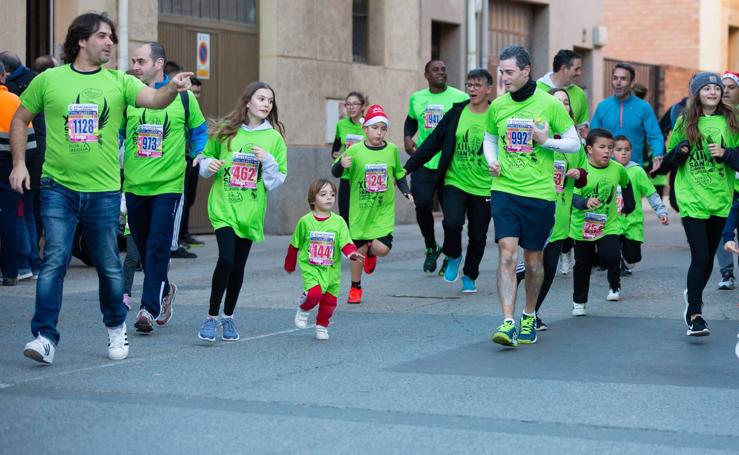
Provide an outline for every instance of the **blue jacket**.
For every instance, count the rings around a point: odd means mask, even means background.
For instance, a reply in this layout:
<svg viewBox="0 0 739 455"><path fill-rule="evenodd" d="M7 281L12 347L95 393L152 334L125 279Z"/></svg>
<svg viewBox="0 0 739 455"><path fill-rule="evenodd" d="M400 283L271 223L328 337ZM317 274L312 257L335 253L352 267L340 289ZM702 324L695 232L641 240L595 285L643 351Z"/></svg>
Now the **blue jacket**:
<svg viewBox="0 0 739 455"><path fill-rule="evenodd" d="M614 96L608 97L598 104L591 122L591 128L604 128L610 131L614 136L624 135L632 142L632 161L642 164L645 156L644 149L645 143L648 143L654 157L662 156L664 152L664 138L662 134L656 117L650 105L645 101L631 94L623 103Z"/></svg>

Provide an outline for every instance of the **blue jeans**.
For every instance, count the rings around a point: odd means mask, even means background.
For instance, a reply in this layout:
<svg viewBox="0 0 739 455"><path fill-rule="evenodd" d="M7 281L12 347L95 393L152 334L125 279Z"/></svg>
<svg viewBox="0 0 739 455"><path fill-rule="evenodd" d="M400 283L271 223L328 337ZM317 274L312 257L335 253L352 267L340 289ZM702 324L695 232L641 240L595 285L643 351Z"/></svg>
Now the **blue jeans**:
<svg viewBox="0 0 739 455"><path fill-rule="evenodd" d="M118 327L126 321L127 309L123 303L123 277L117 242L117 236L120 193L116 191L87 193L78 192L67 188L44 176L41 180L41 214L45 230L45 252L37 284L35 311L31 326L34 337L40 334L57 344L59 340L57 325L62 302L63 282L70 260L75 229L78 223L82 226L98 275L100 307L106 327Z"/></svg>
<svg viewBox="0 0 739 455"><path fill-rule="evenodd" d="M23 197L23 208L24 216L18 219L18 230L17 234L18 248L18 269L21 273L31 271L35 276L39 273L41 262L38 246L38 237L34 214L34 203L36 190L32 190L24 191Z"/></svg>
<svg viewBox="0 0 739 455"><path fill-rule="evenodd" d="M128 212L128 223L142 263L144 272L144 279L140 309L146 309L154 318L160 314L162 298L170 292L167 273L170 259L170 244L172 244L175 214L181 195L172 193L149 196L140 196L130 193L125 193Z"/></svg>
<svg viewBox="0 0 739 455"><path fill-rule="evenodd" d="M0 181L0 270L4 278L14 278L18 276L18 272L16 260L17 252L17 229L16 231L18 202L20 198L20 194L10 188L7 178L9 174L9 169L4 169L8 166L2 166Z"/></svg>

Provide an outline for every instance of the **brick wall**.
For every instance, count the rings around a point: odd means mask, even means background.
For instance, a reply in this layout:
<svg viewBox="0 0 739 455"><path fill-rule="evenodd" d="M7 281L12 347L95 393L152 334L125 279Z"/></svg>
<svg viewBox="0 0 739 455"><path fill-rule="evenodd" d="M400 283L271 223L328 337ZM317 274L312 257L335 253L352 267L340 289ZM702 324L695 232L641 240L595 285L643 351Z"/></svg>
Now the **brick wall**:
<svg viewBox="0 0 739 455"><path fill-rule="evenodd" d="M603 57L654 64L664 64L690 68L699 67L699 0L672 0L668 2L661 0L603 0L603 23L608 29L608 43L603 50Z"/></svg>
<svg viewBox="0 0 739 455"><path fill-rule="evenodd" d="M660 73L659 93L661 110L663 111L657 114L661 116L670 106L679 101L684 97L688 95L688 86L690 79L698 70L668 65L662 65Z"/></svg>

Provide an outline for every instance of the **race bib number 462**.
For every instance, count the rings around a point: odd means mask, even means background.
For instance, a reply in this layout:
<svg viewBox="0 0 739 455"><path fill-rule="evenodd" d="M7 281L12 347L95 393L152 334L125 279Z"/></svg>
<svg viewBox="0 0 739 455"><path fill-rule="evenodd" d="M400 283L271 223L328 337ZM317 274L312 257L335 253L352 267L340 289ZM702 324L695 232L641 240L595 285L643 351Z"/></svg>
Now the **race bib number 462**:
<svg viewBox="0 0 739 455"><path fill-rule="evenodd" d="M381 164L367 164L365 167L365 177L366 191L372 193L379 192L383 192L387 190L387 165L383 163Z"/></svg>
<svg viewBox="0 0 739 455"><path fill-rule="evenodd" d="M234 153L232 161L230 181L230 186L235 188L246 189L255 189L257 182L259 163L254 154L250 153Z"/></svg>
<svg viewBox="0 0 739 455"><path fill-rule="evenodd" d="M141 158L160 158L162 155L163 125L153 125L145 124L138 127L137 156Z"/></svg>
<svg viewBox="0 0 739 455"><path fill-rule="evenodd" d="M69 104L68 111L67 125L69 133L69 138L70 142L98 142L98 106L95 104Z"/></svg>
<svg viewBox="0 0 739 455"><path fill-rule="evenodd" d="M506 134L507 144L506 149L508 152L519 153L529 153L533 151L533 135L534 121L525 119L509 119L506 126Z"/></svg>
<svg viewBox="0 0 739 455"><path fill-rule="evenodd" d="M329 266L333 265L335 238L335 232L330 232L310 231L309 260L310 265Z"/></svg>

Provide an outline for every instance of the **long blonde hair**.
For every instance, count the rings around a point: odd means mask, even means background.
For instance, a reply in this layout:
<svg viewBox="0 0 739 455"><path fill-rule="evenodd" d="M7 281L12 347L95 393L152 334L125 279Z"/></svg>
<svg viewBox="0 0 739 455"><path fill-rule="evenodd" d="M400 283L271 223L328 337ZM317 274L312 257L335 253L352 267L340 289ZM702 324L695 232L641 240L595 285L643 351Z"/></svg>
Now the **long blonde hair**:
<svg viewBox="0 0 739 455"><path fill-rule="evenodd" d="M685 137L691 145L697 145L701 144L703 137L698 127L699 118L703 115L703 110L700 98L700 91L694 95L691 95L683 112L683 122L681 128L685 133ZM732 133L739 134L739 116L735 107L719 101L716 111L717 114L722 115L726 118L727 125Z"/></svg>
<svg viewBox="0 0 739 455"><path fill-rule="evenodd" d="M260 89L267 89L271 91L273 95L273 105L267 119L270 123L284 138L285 134L284 125L279 121L278 114L278 109L274 90L266 82L256 81L247 85L242 93L234 110L221 119L215 122L209 134L210 137L218 141L227 140L227 146L230 146L230 142L239 130L242 124L248 124L248 110L247 105L256 91Z"/></svg>

